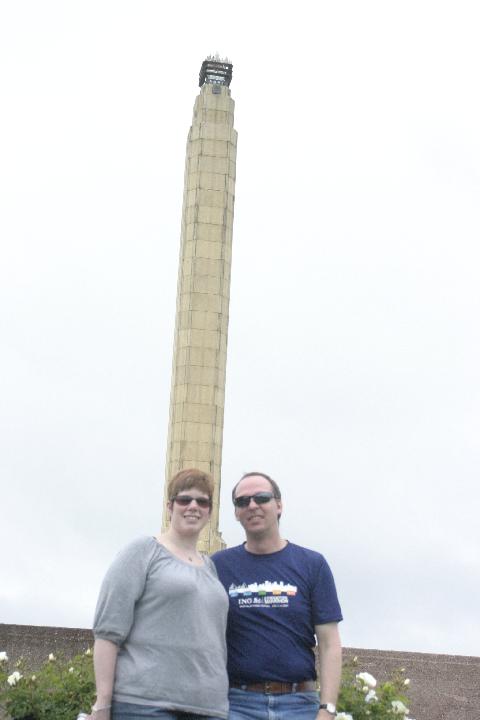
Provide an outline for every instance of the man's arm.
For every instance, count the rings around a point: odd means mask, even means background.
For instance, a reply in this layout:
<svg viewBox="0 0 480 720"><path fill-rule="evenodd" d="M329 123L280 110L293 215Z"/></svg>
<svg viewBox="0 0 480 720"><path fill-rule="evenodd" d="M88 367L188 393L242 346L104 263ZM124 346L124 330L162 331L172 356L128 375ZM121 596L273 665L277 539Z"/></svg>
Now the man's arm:
<svg viewBox="0 0 480 720"><path fill-rule="evenodd" d="M340 637L337 622L315 625L315 633L317 638L320 669L320 689L321 703L330 703L335 704L337 699L341 679L342 659L342 653ZM318 715L318 720L332 720L332 715L322 708Z"/></svg>

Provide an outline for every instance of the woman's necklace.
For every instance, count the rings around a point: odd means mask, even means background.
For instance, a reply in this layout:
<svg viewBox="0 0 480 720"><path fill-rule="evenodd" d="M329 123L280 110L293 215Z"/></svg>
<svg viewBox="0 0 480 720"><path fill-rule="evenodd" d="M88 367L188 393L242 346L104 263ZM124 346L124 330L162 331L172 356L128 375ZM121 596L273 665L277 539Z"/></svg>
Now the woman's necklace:
<svg viewBox="0 0 480 720"><path fill-rule="evenodd" d="M201 556L197 553L193 555L191 555L187 554L188 561L192 562L201 560Z"/></svg>
<svg viewBox="0 0 480 720"><path fill-rule="evenodd" d="M196 558L194 553L194 552L176 545L175 543L172 543L175 553L181 557L182 557L189 560L188 561L192 562L196 559L198 560L198 555Z"/></svg>
<svg viewBox="0 0 480 720"><path fill-rule="evenodd" d="M203 564L203 560L200 554L194 550L193 552L187 549L181 547L171 540L165 543L165 539L163 542L173 553L175 555L181 559L186 560L192 563Z"/></svg>
<svg viewBox="0 0 480 720"><path fill-rule="evenodd" d="M203 564L202 556L197 553L192 555L188 554L182 555L180 556L184 558L187 560L192 563L199 564L197 565Z"/></svg>

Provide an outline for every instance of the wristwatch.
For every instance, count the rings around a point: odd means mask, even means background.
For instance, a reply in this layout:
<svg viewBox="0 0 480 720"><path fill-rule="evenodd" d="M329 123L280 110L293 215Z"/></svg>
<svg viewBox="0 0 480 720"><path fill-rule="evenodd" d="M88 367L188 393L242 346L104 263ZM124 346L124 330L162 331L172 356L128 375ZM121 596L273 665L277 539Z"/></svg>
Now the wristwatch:
<svg viewBox="0 0 480 720"><path fill-rule="evenodd" d="M325 703L319 705L319 709L323 709L325 710L329 713L333 715L337 714L336 713L336 706L332 703Z"/></svg>

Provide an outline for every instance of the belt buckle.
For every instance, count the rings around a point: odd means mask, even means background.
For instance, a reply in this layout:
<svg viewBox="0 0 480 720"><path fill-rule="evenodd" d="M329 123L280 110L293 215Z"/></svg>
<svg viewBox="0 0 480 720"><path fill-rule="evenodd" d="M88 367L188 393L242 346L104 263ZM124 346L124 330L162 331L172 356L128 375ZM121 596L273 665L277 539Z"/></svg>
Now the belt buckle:
<svg viewBox="0 0 480 720"><path fill-rule="evenodd" d="M269 682L265 682L264 685L264 694L268 695L273 693L272 692L271 683Z"/></svg>

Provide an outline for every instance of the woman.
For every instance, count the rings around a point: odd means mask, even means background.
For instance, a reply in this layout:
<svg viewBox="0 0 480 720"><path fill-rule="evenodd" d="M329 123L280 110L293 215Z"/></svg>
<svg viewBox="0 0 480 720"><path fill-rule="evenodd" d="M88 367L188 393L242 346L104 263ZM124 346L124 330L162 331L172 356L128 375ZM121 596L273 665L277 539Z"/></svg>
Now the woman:
<svg viewBox="0 0 480 720"><path fill-rule="evenodd" d="M212 505L213 483L209 475L195 469L181 470L171 480L168 487L170 525L166 532L156 537L143 537L129 544L118 556L108 571L101 588L94 620L94 657L97 697L90 716L91 720L138 720L148 718L195 720L211 720L228 716L225 632L228 600L210 558L197 552L196 545L200 532L209 520Z"/></svg>

